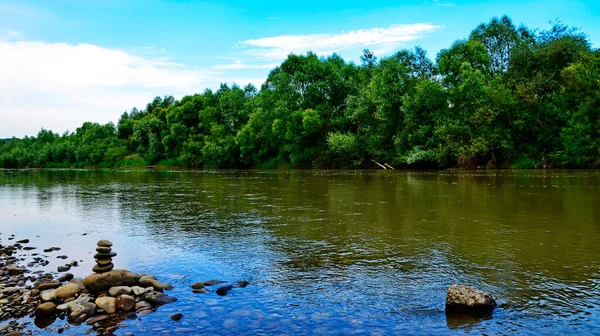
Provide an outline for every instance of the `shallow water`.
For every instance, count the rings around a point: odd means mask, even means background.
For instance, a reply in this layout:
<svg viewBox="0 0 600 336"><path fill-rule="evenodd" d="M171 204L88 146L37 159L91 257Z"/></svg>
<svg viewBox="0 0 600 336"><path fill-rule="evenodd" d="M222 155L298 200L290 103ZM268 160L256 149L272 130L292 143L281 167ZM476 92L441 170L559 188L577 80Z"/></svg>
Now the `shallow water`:
<svg viewBox="0 0 600 336"><path fill-rule="evenodd" d="M176 287L171 293L180 301L159 308L157 312L134 321L128 321L115 334L199 334L376 335L405 334L592 334L600 332L600 175L598 171L492 171L488 172L326 171L20 171L0 170L0 237L4 244L10 234L29 239L39 249L60 245L62 251L50 253L48 271L66 262L53 257L62 253L82 263L70 271L79 277L91 273L95 243L100 238L111 240L118 255L114 260L116 267L152 274ZM471 284L493 294L501 304L490 319L448 319L443 311L446 289L453 283ZM191 294L190 284L210 279L247 280L252 284L221 298L215 294ZM79 335L90 328L84 325L65 330L64 335ZM168 319L175 311L185 314L179 323ZM63 326L65 321L58 321L53 327Z"/></svg>

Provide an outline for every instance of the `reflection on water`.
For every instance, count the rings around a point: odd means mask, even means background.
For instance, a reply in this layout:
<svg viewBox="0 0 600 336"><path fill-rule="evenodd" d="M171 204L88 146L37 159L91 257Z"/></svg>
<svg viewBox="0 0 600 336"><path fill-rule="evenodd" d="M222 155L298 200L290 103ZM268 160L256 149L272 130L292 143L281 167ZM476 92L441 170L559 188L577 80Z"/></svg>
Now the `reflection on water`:
<svg viewBox="0 0 600 336"><path fill-rule="evenodd" d="M371 335L473 332L478 333L571 334L594 333L600 326L600 271L598 266L600 251L600 176L597 171L503 171L481 172L325 171L0 171L0 225L2 236L14 233L41 247L61 246L66 254L84 262L73 271L81 277L91 271L95 241L102 237L114 242L116 267L151 273L173 284L179 301L120 329L118 333L239 334L298 334ZM452 283L468 283L492 293L501 303L491 319L447 318L444 312L445 291ZM250 281L251 286L222 298L212 294L191 294L189 284L213 278ZM185 316L179 323L168 319L176 311ZM86 329L82 326L64 330L77 335ZM53 260L47 269L57 269Z"/></svg>

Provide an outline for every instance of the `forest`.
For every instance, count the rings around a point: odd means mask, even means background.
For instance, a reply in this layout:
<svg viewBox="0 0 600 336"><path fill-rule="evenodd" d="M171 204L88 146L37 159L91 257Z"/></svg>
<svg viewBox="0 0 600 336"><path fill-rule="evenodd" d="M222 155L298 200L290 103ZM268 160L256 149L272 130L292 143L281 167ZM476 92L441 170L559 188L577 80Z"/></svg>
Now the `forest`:
<svg viewBox="0 0 600 336"><path fill-rule="evenodd" d="M364 50L360 64L344 61L339 55L320 57L311 52L301 55L290 54L283 63L271 71L261 88L222 84L217 91L210 90L176 99L172 96L156 97L142 109L135 108L121 115L116 125L86 122L74 131L59 135L43 128L36 136L0 140L0 168L33 168L175 166L214 168L379 168L374 161L398 168L598 168L600 164L600 49L593 48L585 32L556 21L548 31L516 26L509 17L503 16L477 26L467 38L457 40L432 60L421 47L399 51L391 56L379 58L368 50Z"/></svg>

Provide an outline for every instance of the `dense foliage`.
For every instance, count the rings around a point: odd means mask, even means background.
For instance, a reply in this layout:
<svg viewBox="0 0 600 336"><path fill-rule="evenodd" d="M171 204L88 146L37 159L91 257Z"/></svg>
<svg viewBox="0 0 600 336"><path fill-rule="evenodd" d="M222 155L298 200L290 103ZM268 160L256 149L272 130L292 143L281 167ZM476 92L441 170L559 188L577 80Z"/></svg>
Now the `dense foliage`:
<svg viewBox="0 0 600 336"><path fill-rule="evenodd" d="M58 134L42 129L37 136L0 142L0 167L39 167L177 165L220 168L239 167L361 168L375 166L372 160L402 167L521 167L600 167L600 50L592 49L586 34L557 22L546 32L515 26L507 16L479 25L467 39L459 40L440 52L433 63L423 49L403 50L380 60L366 49L359 65L346 62L337 55L321 58L310 52L305 55L291 55L279 66L271 71L260 91L251 85L244 87L222 85L216 92L210 90L177 100L172 97L156 98L143 109L122 114L117 125L85 123L73 133Z"/></svg>

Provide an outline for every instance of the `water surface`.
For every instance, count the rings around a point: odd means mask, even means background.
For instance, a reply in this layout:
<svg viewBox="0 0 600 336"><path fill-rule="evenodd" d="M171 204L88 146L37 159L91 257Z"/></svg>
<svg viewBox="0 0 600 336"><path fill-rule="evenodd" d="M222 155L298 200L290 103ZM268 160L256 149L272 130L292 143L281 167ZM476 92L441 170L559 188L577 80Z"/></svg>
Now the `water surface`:
<svg viewBox="0 0 600 336"><path fill-rule="evenodd" d="M83 262L71 271L78 277L91 273L95 243L100 238L112 240L116 253L115 266L152 274L176 287L171 293L180 300L118 330L117 334L196 334L379 335L402 334L593 334L600 331L600 174L596 171L492 171L488 172L326 171L76 171L0 170L0 230L3 244L9 234L28 239L39 248L62 246L60 253ZM493 294L502 306L488 319L451 319L444 314L445 290L453 283L471 284ZM248 280L252 285L221 298L215 294L192 294L189 287L192 283L211 279ZM80 334L90 327L83 326L66 329L64 334ZM46 269L54 270L65 261L52 257ZM181 322L173 322L168 317L177 311L185 314Z"/></svg>

